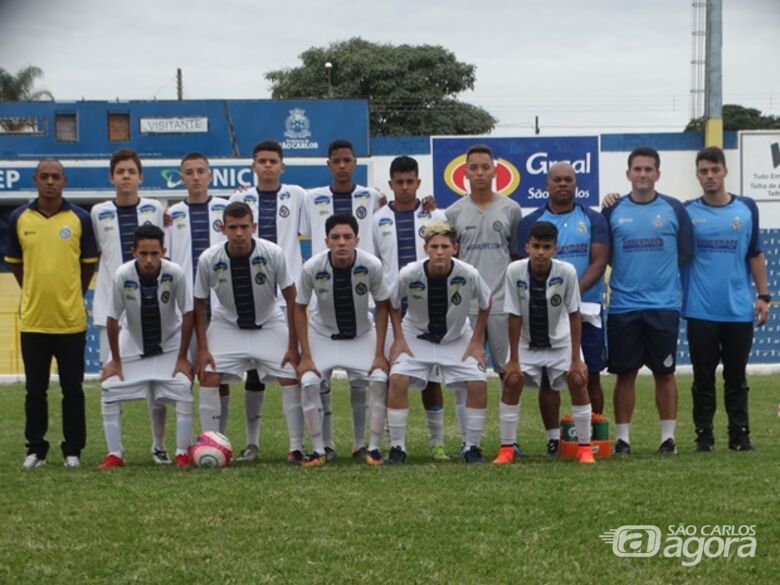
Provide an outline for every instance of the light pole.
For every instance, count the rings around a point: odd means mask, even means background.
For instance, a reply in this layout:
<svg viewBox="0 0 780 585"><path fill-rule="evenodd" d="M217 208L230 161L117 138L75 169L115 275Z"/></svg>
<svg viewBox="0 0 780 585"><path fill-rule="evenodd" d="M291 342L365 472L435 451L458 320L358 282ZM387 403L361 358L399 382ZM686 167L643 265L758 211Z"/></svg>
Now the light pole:
<svg viewBox="0 0 780 585"><path fill-rule="evenodd" d="M325 65L326 72L328 85L328 97L332 99L333 97L332 74L332 70L333 66L331 62L326 62Z"/></svg>

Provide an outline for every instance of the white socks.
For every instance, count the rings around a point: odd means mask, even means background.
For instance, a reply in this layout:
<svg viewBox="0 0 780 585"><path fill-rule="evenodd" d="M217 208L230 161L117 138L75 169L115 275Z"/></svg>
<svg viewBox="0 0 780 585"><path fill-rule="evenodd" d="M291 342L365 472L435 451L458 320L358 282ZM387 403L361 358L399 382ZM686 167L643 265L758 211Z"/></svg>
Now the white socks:
<svg viewBox="0 0 780 585"><path fill-rule="evenodd" d="M364 446L366 431L367 407L367 392L365 387L354 387L350 385L350 400L352 412L353 426L353 451L358 449Z"/></svg>
<svg viewBox="0 0 780 585"><path fill-rule="evenodd" d="M499 405L499 419L501 442L501 446L510 445L514 445L517 441L517 431L520 413L520 404L512 405L507 404L501 401Z"/></svg>
<svg viewBox="0 0 780 585"><path fill-rule="evenodd" d="M616 440L621 440L630 445L629 431L630 423L615 423L616 435Z"/></svg>
<svg viewBox="0 0 780 585"><path fill-rule="evenodd" d="M302 415L309 432L312 444L312 450L319 454L324 454L324 418L322 402L321 386L318 380L318 383L303 385L301 392Z"/></svg>
<svg viewBox="0 0 780 585"><path fill-rule="evenodd" d="M405 442L405 434L409 411L408 409L397 409L387 408L387 419L390 438L390 443L391 447L400 447L404 452L406 451Z"/></svg>
<svg viewBox="0 0 780 585"><path fill-rule="evenodd" d="M369 395L370 437L368 449L371 451L380 449L381 445L381 440L384 429L387 408L386 407L387 383L383 382L372 382L369 386L370 397Z"/></svg>
<svg viewBox="0 0 780 585"><path fill-rule="evenodd" d="M477 408L465 407L466 431L465 446L467 450L472 446L480 447L479 446L484 428L486 408Z"/></svg>
<svg viewBox="0 0 780 585"><path fill-rule="evenodd" d="M199 396L199 412L202 432L211 432L209 431L219 432L221 413L221 402L218 387L207 387L201 386Z"/></svg>
<svg viewBox="0 0 780 585"><path fill-rule="evenodd" d="M325 445L330 448L335 449L335 445L333 435L333 426L332 397L329 379L325 380L320 387L320 395L323 419L322 424L322 438Z"/></svg>
<svg viewBox="0 0 780 585"><path fill-rule="evenodd" d="M546 429L546 433L548 441L551 440L560 440L560 427L556 427L558 428L550 429Z"/></svg>
<svg viewBox="0 0 780 585"><path fill-rule="evenodd" d="M590 444L591 423L592 413L592 408L590 404L584 405L573 405L572 403L571 409L579 445L586 445Z"/></svg>
<svg viewBox="0 0 780 585"><path fill-rule="evenodd" d="M152 448L156 450L165 450L165 430L167 410L166 404L151 400L147 400L148 408L151 424L153 441Z"/></svg>
<svg viewBox="0 0 780 585"><path fill-rule="evenodd" d="M466 420L466 409L467 389L464 387L452 388L456 404L456 415L458 422L462 442L466 442L467 429Z"/></svg>
<svg viewBox="0 0 780 585"><path fill-rule="evenodd" d="M444 443L444 412L443 407L438 406L434 408L426 411L426 419L430 446L443 445Z"/></svg>
<svg viewBox="0 0 780 585"><path fill-rule="evenodd" d="M120 402L112 402L110 403L101 403L101 410L103 421L104 432L107 445L108 453L123 458L123 449L121 435L121 421L122 411Z"/></svg>
<svg viewBox="0 0 780 585"><path fill-rule="evenodd" d="M302 407L301 386L296 384L296 385L281 387L283 408L287 426L289 442L289 451L303 451L304 425L304 419Z"/></svg>
<svg viewBox="0 0 780 585"><path fill-rule="evenodd" d="M261 391L245 390L244 396L245 408L245 427L246 431L247 445L254 445L259 447L259 438L262 412L264 403L265 391ZM224 409L221 418L226 418Z"/></svg>
<svg viewBox="0 0 780 585"><path fill-rule="evenodd" d="M661 420L661 441L662 443L668 439L674 440L676 426L676 422L675 418L670 420Z"/></svg>
<svg viewBox="0 0 780 585"><path fill-rule="evenodd" d="M177 401L175 406L176 416L176 455L187 454L189 448L192 442L193 416L194 408L193 402Z"/></svg>

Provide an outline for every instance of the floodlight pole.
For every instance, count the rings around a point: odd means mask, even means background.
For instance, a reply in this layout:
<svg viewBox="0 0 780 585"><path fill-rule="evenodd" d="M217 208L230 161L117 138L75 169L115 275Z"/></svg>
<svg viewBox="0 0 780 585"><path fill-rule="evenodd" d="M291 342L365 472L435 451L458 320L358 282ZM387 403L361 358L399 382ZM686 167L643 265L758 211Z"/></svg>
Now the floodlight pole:
<svg viewBox="0 0 780 585"><path fill-rule="evenodd" d="M705 97L705 146L723 146L722 91L722 0L706 0L706 52Z"/></svg>

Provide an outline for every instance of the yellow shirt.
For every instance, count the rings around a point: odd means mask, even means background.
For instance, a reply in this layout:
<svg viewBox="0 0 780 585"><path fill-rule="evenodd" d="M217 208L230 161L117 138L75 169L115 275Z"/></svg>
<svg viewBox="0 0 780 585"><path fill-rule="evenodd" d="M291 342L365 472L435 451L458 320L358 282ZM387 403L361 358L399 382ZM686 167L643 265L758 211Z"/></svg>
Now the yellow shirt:
<svg viewBox="0 0 780 585"><path fill-rule="evenodd" d="M81 287L81 264L97 262L97 249L90 217L85 210L64 200L59 211L48 217L38 211L38 199L13 211L9 223L9 238L5 259L8 264L22 264L24 272L20 312L22 332L66 334L86 331L87 319Z"/></svg>

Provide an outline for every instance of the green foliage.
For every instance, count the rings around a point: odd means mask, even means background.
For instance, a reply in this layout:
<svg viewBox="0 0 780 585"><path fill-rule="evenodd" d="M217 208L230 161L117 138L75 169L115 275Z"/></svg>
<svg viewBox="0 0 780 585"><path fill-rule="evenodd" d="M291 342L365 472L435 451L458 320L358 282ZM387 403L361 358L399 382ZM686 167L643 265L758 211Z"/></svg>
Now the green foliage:
<svg viewBox="0 0 780 585"><path fill-rule="evenodd" d="M294 68L268 72L265 77L271 84L272 97L276 99L325 98L331 94L336 98L364 98L369 100L371 133L375 135L467 134L482 134L492 131L496 121L486 110L457 101L457 95L474 87L476 66L457 61L454 54L440 46L423 45L417 46L372 43L359 38L332 44L324 48L311 48L301 54L302 65ZM325 63L332 63L329 74Z"/></svg>
<svg viewBox="0 0 780 585"><path fill-rule="evenodd" d="M47 100L54 100L54 96L47 89L37 89L34 87L37 79L43 77L43 70L34 66L28 66L18 71L15 75L0 67L0 102L17 102Z"/></svg>
<svg viewBox="0 0 780 585"><path fill-rule="evenodd" d="M105 451L100 420L100 390L94 385L87 389L88 443L81 470L64 470L57 444L60 434L59 387L50 389L49 466L23 471L24 389L18 384L0 389L0 583L62 585L153 583L158 584L358 583L495 584L539 583L752 584L776 583L780 525L777 519L777 462L780 455L780 423L775 414L777 377L751 377L751 420L756 453L733 453L726 448L725 417L720 406L716 418L716 451L711 454L694 454L689 376L681 376L677 457L656 456L659 431L650 377L639 378L630 459L600 460L595 466L579 466L571 460L547 460L535 392L524 392L520 440L530 458L511 467L467 466L459 462L433 463L428 459L424 415L417 393L410 395L409 459L406 466L373 468L350 459L351 426L347 384L334 383L334 410L339 460L320 469L290 468L284 461L287 443L279 390L268 387L263 421L260 462L216 470L181 470L151 463L148 414L145 403L126 404L124 426L127 467L101 472L94 468ZM665 530L680 525L755 524L758 544L756 558L704 559L696 567L683 567L676 558L617 558L598 535L625 524L652 524ZM499 438L497 420L498 384L490 382L487 427L483 444L487 458L495 454ZM242 391L234 386L229 434L236 448L243 447ZM453 454L459 449L452 396L445 393L447 449ZM175 426L170 408L168 444L171 448ZM613 381L605 377L605 388L610 398Z"/></svg>
<svg viewBox="0 0 780 585"><path fill-rule="evenodd" d="M723 131L754 130L759 129L775 129L780 128L780 116L763 115L760 110L753 108L749 108L735 104L727 104L722 107ZM704 131L705 118L699 118L690 121L684 130L687 132L700 132Z"/></svg>

